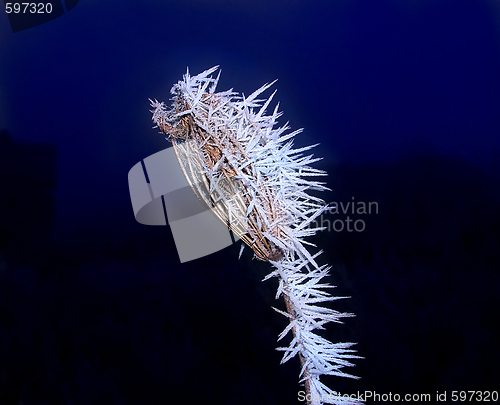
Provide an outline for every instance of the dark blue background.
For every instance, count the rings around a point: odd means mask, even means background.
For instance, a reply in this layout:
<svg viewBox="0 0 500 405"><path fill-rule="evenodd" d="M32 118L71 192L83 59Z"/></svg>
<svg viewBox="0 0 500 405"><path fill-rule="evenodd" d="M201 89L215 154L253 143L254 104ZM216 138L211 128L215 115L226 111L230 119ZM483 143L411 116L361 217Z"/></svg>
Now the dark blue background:
<svg viewBox="0 0 500 405"><path fill-rule="evenodd" d="M168 404L172 403L269 404L296 403L299 359L280 366L276 338L287 321L270 308L284 303L274 300L277 281L259 282L271 270L267 264L252 260L248 250L238 262L239 244L196 261L180 265L169 227L146 227L134 221L126 174L134 164L169 145L152 127L148 97L168 101L170 87L189 69L194 74L218 64L223 69L219 90L233 89L247 94L276 77L280 107L292 128L305 127L295 144L322 143L315 153L325 158L318 166L329 171L327 201L378 201L379 215L356 216L366 222L365 232L324 232L313 239L327 252L322 259L333 266L331 282L339 287L333 292L353 298L334 303L336 309L357 313L343 325L330 325L325 336L334 341L355 341L362 357L351 372L363 379L324 378L328 385L341 392L430 393L458 390L498 390L499 334L495 327L499 320L500 165L500 6L489 0L377 1L369 0L301 1L118 1L80 2L72 11L48 23L13 35L6 16L0 14L0 131L0 303L0 404Z"/></svg>

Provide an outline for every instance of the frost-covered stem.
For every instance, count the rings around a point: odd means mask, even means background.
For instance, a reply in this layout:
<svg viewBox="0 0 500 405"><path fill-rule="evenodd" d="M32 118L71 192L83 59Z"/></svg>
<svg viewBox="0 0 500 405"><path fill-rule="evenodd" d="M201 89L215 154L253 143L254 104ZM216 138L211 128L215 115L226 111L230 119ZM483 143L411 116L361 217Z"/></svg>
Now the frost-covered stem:
<svg viewBox="0 0 500 405"><path fill-rule="evenodd" d="M315 259L320 253L305 259L300 251L288 252L278 261L270 261L275 269L264 279L266 280L274 276L278 277L279 283L277 298L283 293L286 308L286 312L273 308L278 312L286 316L290 322L277 339L280 340L292 330L293 337L288 347L280 347L276 350L285 351L281 364L298 354L301 364L300 381L305 383L306 398L309 405L319 405L324 403L341 404L358 404L358 401L336 397L335 393L321 382L319 377L324 374L357 378L341 370L345 366L352 366L348 359L359 358L353 354L352 343L332 343L317 334L315 329L324 329L323 325L329 322L343 323L339 319L354 315L343 313L316 304L335 300L345 297L333 297L323 290L331 286L320 281L328 274L328 267L316 265Z"/></svg>
<svg viewBox="0 0 500 405"><path fill-rule="evenodd" d="M310 395L311 393L309 376L310 376L309 369L310 368L306 366L304 370L304 377L308 379L305 380L305 390L307 402L307 405L311 405ZM296 314L294 310L289 296L286 291L284 294L284 300L287 312L292 318L291 319L296 320ZM305 359L302 353L299 353L299 359L302 368L305 364ZM296 325L292 329L294 338L296 336ZM285 286L285 291L289 290ZM284 280L285 284L286 286L286 282Z"/></svg>
<svg viewBox="0 0 500 405"><path fill-rule="evenodd" d="M315 225L316 219L328 209L323 200L309 194L308 190L327 191L325 183L308 178L327 174L309 165L321 159L302 154L317 145L293 149L293 139L301 130L286 133L288 125L277 127L277 121L281 114L276 106L271 114L266 113L274 93L266 101L257 98L274 83L266 84L247 97L231 91L215 92L219 77L211 78L218 66L192 77L187 71L182 80L172 87L172 104L169 109L163 102L151 101L153 120L158 128L172 143L184 173L195 194L232 230L234 234L253 250L256 258L270 263L274 268L263 280L277 276L279 283L276 299L283 293L287 312L274 309L289 319L289 324L279 336L279 341L292 330L293 337L288 346L276 348L284 353L281 364L298 355L301 363L300 383L304 382L309 405L332 404L356 404L360 402L336 397L334 392L320 381L321 374L357 378L343 371L343 367L353 366L348 360L360 357L353 354L352 343L332 343L317 334L329 322L342 323L340 318L354 316L319 305L342 298L329 295L324 289L334 288L321 280L328 275L329 266L316 264L316 259L321 252L311 254L305 245L316 246L304 239L323 229Z"/></svg>

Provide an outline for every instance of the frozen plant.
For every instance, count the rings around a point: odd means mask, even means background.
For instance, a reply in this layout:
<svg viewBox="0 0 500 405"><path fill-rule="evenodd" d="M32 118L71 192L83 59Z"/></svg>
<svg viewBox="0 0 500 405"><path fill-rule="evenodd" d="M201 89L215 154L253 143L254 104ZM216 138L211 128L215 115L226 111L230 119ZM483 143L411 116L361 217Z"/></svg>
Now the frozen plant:
<svg viewBox="0 0 500 405"><path fill-rule="evenodd" d="M324 171L309 166L319 159L301 154L317 145L293 149L293 139L301 130L285 133L290 128L286 125L277 128L277 120L281 115L277 105L271 115L265 114L276 92L266 100L256 98L274 83L266 84L247 97L231 91L214 92L221 73L214 79L211 75L219 68L217 66L191 77L188 70L183 79L171 88L172 104L168 108L163 102L151 101L153 120L162 133L171 141L185 175L197 196L209 206L254 253L257 259L269 262L274 268L263 280L278 276L279 282L276 298L283 295L287 312L272 308L289 319L289 323L277 339L280 340L291 331L293 335L289 346L276 348L284 353L281 364L298 354L301 363L300 382L304 384L309 404L355 404L360 402L339 397L319 379L322 374L357 378L345 372L344 367L354 365L348 360L360 357L353 354L352 343L332 343L314 332L323 329L328 322L342 323L340 318L352 316L317 304L344 298L332 296L325 290L333 286L321 282L331 267L317 264L316 259L321 252L311 254L304 245L316 246L303 239L324 228L313 227L314 220L328 208L323 200L308 194L307 190L327 190L323 182L311 180L311 176L327 175Z"/></svg>

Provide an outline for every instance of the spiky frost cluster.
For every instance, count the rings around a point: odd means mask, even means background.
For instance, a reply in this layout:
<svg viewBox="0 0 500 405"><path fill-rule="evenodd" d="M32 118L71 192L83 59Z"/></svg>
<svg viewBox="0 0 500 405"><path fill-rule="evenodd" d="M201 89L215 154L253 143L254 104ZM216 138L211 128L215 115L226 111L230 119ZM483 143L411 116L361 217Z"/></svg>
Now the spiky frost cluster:
<svg viewBox="0 0 500 405"><path fill-rule="evenodd" d="M273 308L291 321L279 336L279 341L292 330L293 336L289 346L276 349L284 352L281 364L298 354L302 365L300 376L311 396L311 404L331 403L354 404L359 402L336 397L333 391L318 380L322 374L357 378L341 370L345 366L353 366L347 359L360 358L353 354L352 343L332 343L315 333L315 329L323 329L327 322L343 323L339 319L353 315L336 311L316 304L343 298L330 296L325 290L333 287L320 281L328 274L329 266L317 264L315 260L321 251L311 255L304 245L315 246L303 239L324 228L311 227L314 220L328 208L322 199L309 195L307 190L326 190L324 183L306 178L327 174L308 165L320 159L301 154L317 145L293 149L293 139L301 130L285 134L289 124L275 128L279 117L278 104L271 115L265 115L276 91L266 101L256 98L274 83L266 84L247 97L238 95L233 90L215 93L220 74L215 78L209 76L217 70L217 66L191 77L189 71L171 90L173 102L171 108L158 101L151 101L154 122L178 150L184 141L193 141L210 191L208 196L194 186L196 194L213 208L215 202L223 201L225 212L218 214L245 243L253 249L256 257L271 263L274 269L264 280L276 276L280 280L276 297L284 296L287 312ZM185 163L181 162L187 177L196 178Z"/></svg>

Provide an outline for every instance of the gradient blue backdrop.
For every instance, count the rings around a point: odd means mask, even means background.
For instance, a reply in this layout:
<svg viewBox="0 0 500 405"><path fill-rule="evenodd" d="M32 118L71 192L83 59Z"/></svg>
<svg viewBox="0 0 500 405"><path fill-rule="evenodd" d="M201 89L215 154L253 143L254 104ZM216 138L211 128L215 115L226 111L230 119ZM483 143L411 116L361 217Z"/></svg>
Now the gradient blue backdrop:
<svg viewBox="0 0 500 405"><path fill-rule="evenodd" d="M337 307L358 315L341 326L330 325L328 335L333 340L355 340L363 357L352 372L362 377L361 381L327 380L331 387L350 393L372 389L380 393L431 393L458 390L498 390L499 333L493 329L498 320L499 257L500 57L500 6L494 0L458 0L210 1L80 1L70 12L50 22L13 35L6 14L0 13L0 130L4 130L1 197L4 203L0 226L0 404L153 404L214 402L226 404L294 403L297 391L298 361L280 367L275 338L287 322L271 310L276 282L259 283L270 269L247 254L237 262L238 245L186 265L179 265L169 228L142 226L134 221L127 183L127 171L140 160L169 145L153 128L148 98L168 101L170 87L189 69L194 74L218 64L223 69L219 88L248 93L276 78L283 123L305 128L295 144L322 143L315 153L325 158L319 165L329 171L327 201L378 201L380 214L365 217L367 228L364 233L329 232L315 238L325 251L339 295L352 295ZM18 144L45 144L46 159L36 160Z"/></svg>

